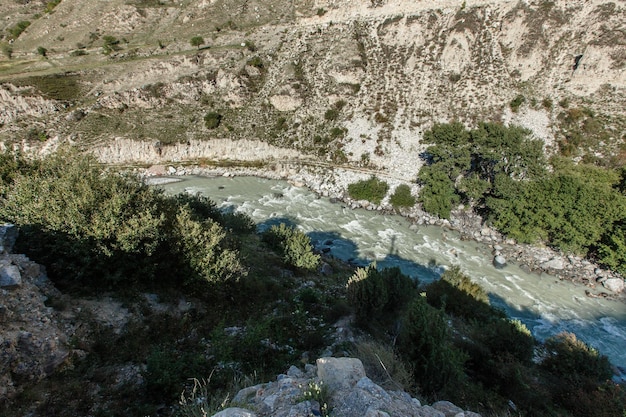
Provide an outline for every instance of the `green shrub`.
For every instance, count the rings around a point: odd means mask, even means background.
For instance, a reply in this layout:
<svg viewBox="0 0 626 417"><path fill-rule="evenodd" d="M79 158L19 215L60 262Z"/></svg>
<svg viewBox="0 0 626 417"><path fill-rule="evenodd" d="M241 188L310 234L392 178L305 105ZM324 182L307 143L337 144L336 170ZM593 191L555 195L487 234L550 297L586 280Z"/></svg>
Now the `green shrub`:
<svg viewBox="0 0 626 417"><path fill-rule="evenodd" d="M119 47L120 42L116 37L109 35L105 35L103 38L103 52L108 55L109 54L115 51L121 50L120 49L120 45Z"/></svg>
<svg viewBox="0 0 626 417"><path fill-rule="evenodd" d="M251 58L246 62L246 65L254 67L262 71L264 70L265 66L264 62L260 56L255 56Z"/></svg>
<svg viewBox="0 0 626 417"><path fill-rule="evenodd" d="M355 310L355 317L358 324L362 325L366 324L370 320L380 315L387 304L388 300L388 296L387 289L382 276L376 269L376 265L371 265L366 268L358 268L347 282L347 294L348 300Z"/></svg>
<svg viewBox="0 0 626 417"><path fill-rule="evenodd" d="M70 56L74 57L78 56L81 56L88 55L88 52L82 49L78 49L76 50L72 50L74 51L70 52Z"/></svg>
<svg viewBox="0 0 626 417"><path fill-rule="evenodd" d="M498 320L494 320L487 323L483 322L475 324L473 333L475 342L477 341L487 348L489 352L488 358L494 359L498 357L504 360L509 355L522 364L526 365L530 365L533 357L535 341L530 332L523 323L518 320L512 320L504 318Z"/></svg>
<svg viewBox="0 0 626 417"><path fill-rule="evenodd" d="M257 47L254 42L250 40L246 40L244 43L245 47L251 52L256 52L258 48Z"/></svg>
<svg viewBox="0 0 626 417"><path fill-rule="evenodd" d="M195 274L186 283L191 287L195 286L198 276L210 283L222 283L235 280L245 274L244 268L239 262L238 253L232 250L223 247L223 242L226 236L224 229L217 223L210 219L199 221L193 218L192 212L186 207L180 207L173 226L175 247L181 257Z"/></svg>
<svg viewBox="0 0 626 417"><path fill-rule="evenodd" d="M442 312L428 305L424 297L417 296L410 302L402 321L398 342L399 350L403 359L411 364L417 385L423 394L433 397L444 392L447 388L451 392L458 389L465 379L463 365L467 358L462 352L453 346L446 317Z"/></svg>
<svg viewBox="0 0 626 417"><path fill-rule="evenodd" d="M400 269L396 267L378 270L374 263L365 268L358 268L346 284L348 300L354 309L357 321L362 325L372 320L379 320L392 319L416 294L417 281L401 273Z"/></svg>
<svg viewBox="0 0 626 417"><path fill-rule="evenodd" d="M406 184L402 184L397 186L394 192L390 198L390 202L394 208L409 208L414 206L416 202L415 197L411 193L410 187Z"/></svg>
<svg viewBox="0 0 626 417"><path fill-rule="evenodd" d="M512 111L516 113L524 102L526 101L526 98L522 95L517 95L509 104Z"/></svg>
<svg viewBox="0 0 626 417"><path fill-rule="evenodd" d="M348 192L351 198L357 200L366 200L374 203L379 204L385 196L389 188L388 184L384 181L372 176L369 180L364 180L348 185Z"/></svg>
<svg viewBox="0 0 626 417"><path fill-rule="evenodd" d="M338 119L339 115L339 110L338 110L335 108L331 108L327 110L326 111L324 115L324 119L329 121L333 121Z"/></svg>
<svg viewBox="0 0 626 417"><path fill-rule="evenodd" d="M12 39L16 39L30 26L31 22L29 21L19 21L16 25L8 29L10 35Z"/></svg>
<svg viewBox="0 0 626 417"><path fill-rule="evenodd" d="M46 57L47 53L47 49L41 46L40 45L37 49L37 53L42 56L45 57Z"/></svg>
<svg viewBox="0 0 626 417"><path fill-rule="evenodd" d="M45 13L52 13L52 12L57 5L60 4L61 0L51 0L46 3Z"/></svg>
<svg viewBox="0 0 626 417"><path fill-rule="evenodd" d="M455 191L454 183L446 173L430 166L425 166L421 168L419 175L419 181L423 184L419 194L419 199L425 211L429 213L434 214L441 218L449 219L453 206L457 205L460 201L460 197Z"/></svg>
<svg viewBox="0 0 626 417"><path fill-rule="evenodd" d="M170 348L155 348L147 358L144 376L147 390L156 398L162 399L175 400L184 389L186 384L190 378L202 378L211 375L212 367L208 360L203 355L195 353L183 352Z"/></svg>
<svg viewBox="0 0 626 417"><path fill-rule="evenodd" d="M193 287L206 282L221 282L233 280L244 273L236 252L225 247L226 233L217 221L202 218L199 213L212 213L215 208L211 202L204 210L199 207L203 201L195 201L195 205L166 197L160 192L145 185L137 178L108 172L91 157L78 155L70 151L62 151L39 161L27 161L17 156L4 155L1 159L10 164L2 166L1 173L3 198L0 202L0 217L21 227L18 245L37 262L47 265L50 276L55 280L78 287L87 282L95 286L113 286L134 281L151 282L157 278L168 279L174 278Z"/></svg>
<svg viewBox="0 0 626 417"><path fill-rule="evenodd" d="M216 112L210 112L206 114L204 118L205 124L208 129L216 129L220 124L222 119L222 115Z"/></svg>
<svg viewBox="0 0 626 417"><path fill-rule="evenodd" d="M602 355L595 349L591 347L582 341L578 340L574 334L565 332L546 340L545 345L547 355L542 362L542 367L571 384L578 386L582 386L587 380L596 383L601 383L610 379L612 375L611 365L606 356Z"/></svg>
<svg viewBox="0 0 626 417"><path fill-rule="evenodd" d="M472 282L470 278L463 274L458 267L453 267L443 273L441 279L430 284L426 289L426 295L429 304L437 308L443 308L446 312L455 316L467 319L476 319L484 322L505 317L504 313L491 307L486 293L479 285Z"/></svg>
<svg viewBox="0 0 626 417"><path fill-rule="evenodd" d="M547 110L552 110L553 106L553 101L551 98L547 97L542 100L542 107Z"/></svg>
<svg viewBox="0 0 626 417"><path fill-rule="evenodd" d="M318 267L320 260L320 256L314 253L312 245L309 237L301 231L282 223L279 225L274 225L262 234L262 239L271 248L278 251L282 256L285 263L300 269L309 270L313 270Z"/></svg>

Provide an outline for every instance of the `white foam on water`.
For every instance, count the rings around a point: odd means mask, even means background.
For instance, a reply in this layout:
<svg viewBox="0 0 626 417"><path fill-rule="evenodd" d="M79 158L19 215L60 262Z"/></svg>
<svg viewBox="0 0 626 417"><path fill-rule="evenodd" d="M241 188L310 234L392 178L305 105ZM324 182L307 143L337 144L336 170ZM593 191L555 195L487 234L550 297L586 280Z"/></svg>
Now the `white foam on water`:
<svg viewBox="0 0 626 417"><path fill-rule="evenodd" d="M620 323L616 318L612 317L601 317L599 320L604 330L611 335L622 340L626 345L626 325L622 322Z"/></svg>
<svg viewBox="0 0 626 417"><path fill-rule="evenodd" d="M357 220L353 220L349 222L349 223L341 225L340 227L345 230L352 234L356 235L360 234L364 235L369 234L369 231L363 227L362 223Z"/></svg>

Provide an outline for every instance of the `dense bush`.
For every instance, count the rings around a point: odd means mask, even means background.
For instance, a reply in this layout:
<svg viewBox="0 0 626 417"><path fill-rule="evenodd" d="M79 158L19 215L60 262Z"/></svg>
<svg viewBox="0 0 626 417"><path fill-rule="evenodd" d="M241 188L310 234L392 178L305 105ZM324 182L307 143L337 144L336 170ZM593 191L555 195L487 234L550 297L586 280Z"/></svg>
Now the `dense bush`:
<svg viewBox="0 0 626 417"><path fill-rule="evenodd" d="M7 163L0 168L1 187L0 218L18 224L21 230L18 245L36 261L46 265L52 277L66 283L88 281L92 284L107 286L134 281L151 282L160 277L194 285L202 281L219 282L236 278L244 273L236 252L225 247L225 232L218 222L206 217L215 212L215 206L210 202L187 197L169 198L158 191L143 184L138 178L106 172L92 157L79 155L69 151L62 151L39 161L27 161L18 155L5 154L2 158Z"/></svg>
<svg viewBox="0 0 626 417"><path fill-rule="evenodd" d="M520 107L526 100L526 98L522 95L517 95L510 103L510 107L513 112L518 112Z"/></svg>
<svg viewBox="0 0 626 417"><path fill-rule="evenodd" d="M216 112L210 112L206 114L204 118L205 124L208 129L216 129L220 124L222 119L222 115Z"/></svg>
<svg viewBox="0 0 626 417"><path fill-rule="evenodd" d="M417 281L401 273L400 269L396 267L378 270L374 263L366 268L358 268L347 282L347 293L348 299L355 311L355 316L358 323L364 325L373 320L379 320L383 318L393 318L394 314L402 310L407 303L415 296Z"/></svg>
<svg viewBox="0 0 626 417"><path fill-rule="evenodd" d="M561 378L572 384L581 385L588 381L595 383L603 382L611 378L612 372L610 364L606 356L602 355L595 349L589 346L582 341L578 340L574 334L570 333L562 333L546 340L545 345L547 354L542 363L542 367Z"/></svg>
<svg viewBox="0 0 626 417"><path fill-rule="evenodd" d="M583 166L572 171L561 171L536 181L528 182L515 181L506 176L500 176L496 179L493 196L487 199L487 205L490 213L489 218L498 229L522 242L546 241L559 248L583 254L596 245L612 230L615 224L626 216L626 198L612 187L616 180L604 175L594 176L594 167L585 167L586 175L582 175Z"/></svg>
<svg viewBox="0 0 626 417"><path fill-rule="evenodd" d="M424 394L432 396L444 393L447 388L451 392L459 388L465 379L463 365L467 358L463 352L453 346L446 317L443 312L428 305L424 297L417 296L410 302L404 315L398 340L401 357L412 364L416 383Z"/></svg>
<svg viewBox="0 0 626 417"><path fill-rule="evenodd" d="M453 267L443 273L440 280L434 282L426 287L426 296L429 304L437 308L442 308L449 314L469 320L476 319L483 321L488 321L504 317L504 313L491 307L486 293L479 285L472 282L470 278L463 274L458 267Z"/></svg>
<svg viewBox="0 0 626 417"><path fill-rule="evenodd" d="M357 200L366 200L374 203L379 204L385 196L389 188L387 183L375 177L371 177L371 179L359 181L348 186L348 192L351 198Z"/></svg>
<svg viewBox="0 0 626 417"><path fill-rule="evenodd" d="M314 253L312 245L309 237L301 231L282 223L279 225L274 225L263 233L262 238L271 248L278 251L282 256L285 263L304 270L312 270L316 269L320 261L320 256Z"/></svg>
<svg viewBox="0 0 626 417"><path fill-rule="evenodd" d="M380 314L387 303L388 299L387 289L381 275L378 272L375 265L371 265L366 268L358 268L348 281L347 286L347 293L348 299L355 311L355 316L357 323L364 324L369 320Z"/></svg>
<svg viewBox="0 0 626 417"><path fill-rule="evenodd" d="M416 201L415 197L411 193L410 187L406 184L402 184L397 186L394 192L390 198L390 202L394 208L409 208L415 205Z"/></svg>

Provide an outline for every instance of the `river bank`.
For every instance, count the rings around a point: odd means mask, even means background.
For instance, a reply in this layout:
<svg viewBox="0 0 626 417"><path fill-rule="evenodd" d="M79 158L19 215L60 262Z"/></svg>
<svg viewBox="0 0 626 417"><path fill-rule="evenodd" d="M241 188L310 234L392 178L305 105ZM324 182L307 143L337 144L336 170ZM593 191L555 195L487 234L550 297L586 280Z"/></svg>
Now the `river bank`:
<svg viewBox="0 0 626 417"><path fill-rule="evenodd" d="M365 201L357 201L350 198L347 192L348 184L370 177L370 173L338 167L329 167L309 166L301 164L274 164L262 168L240 167L216 167L155 165L149 168L139 170L152 184L167 177L195 176L220 177L251 176L276 180L285 180L298 187L306 187L321 197L328 198L351 209L361 208L383 214L396 213L411 221L416 227L422 225L432 225L458 232L462 239L474 241L488 246L494 257L503 258L518 265L527 272L554 277L559 280L566 280L586 287L585 293L588 297L612 299L617 301L626 302L623 278L612 271L604 269L587 259L570 254L564 254L547 247L518 243L486 225L480 216L461 207L453 211L450 220L443 219L430 215L416 206L410 209L396 212L386 198L378 205ZM388 182L391 190L404 181L381 174L377 175ZM414 195L418 192L417 184L409 184Z"/></svg>

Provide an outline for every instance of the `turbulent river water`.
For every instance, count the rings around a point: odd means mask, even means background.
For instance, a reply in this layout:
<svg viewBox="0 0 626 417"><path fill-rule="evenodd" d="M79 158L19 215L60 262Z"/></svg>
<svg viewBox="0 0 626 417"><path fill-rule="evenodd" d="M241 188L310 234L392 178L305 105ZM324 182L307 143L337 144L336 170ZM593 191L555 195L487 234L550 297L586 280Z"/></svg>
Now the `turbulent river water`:
<svg viewBox="0 0 626 417"><path fill-rule="evenodd" d="M330 255L365 266L376 260L378 267L398 266L406 274L426 283L438 278L447 267L458 265L462 271L489 292L492 305L503 308L511 317L520 319L540 340L563 331L573 332L581 339L609 357L612 363L622 369L626 367L626 303L586 297L584 287L546 275L528 274L515 265L510 264L503 269L493 268L490 248L483 244L461 240L455 232L435 226L414 226L401 216L387 215L361 209L351 210L341 203L334 203L325 198L320 198L308 189L293 186L286 182L249 177L223 178L186 177L181 181L159 185L168 193L190 192L204 194L225 209L242 211L251 216L261 229L280 222L287 222L300 228L309 235L316 246L330 249Z"/></svg>

